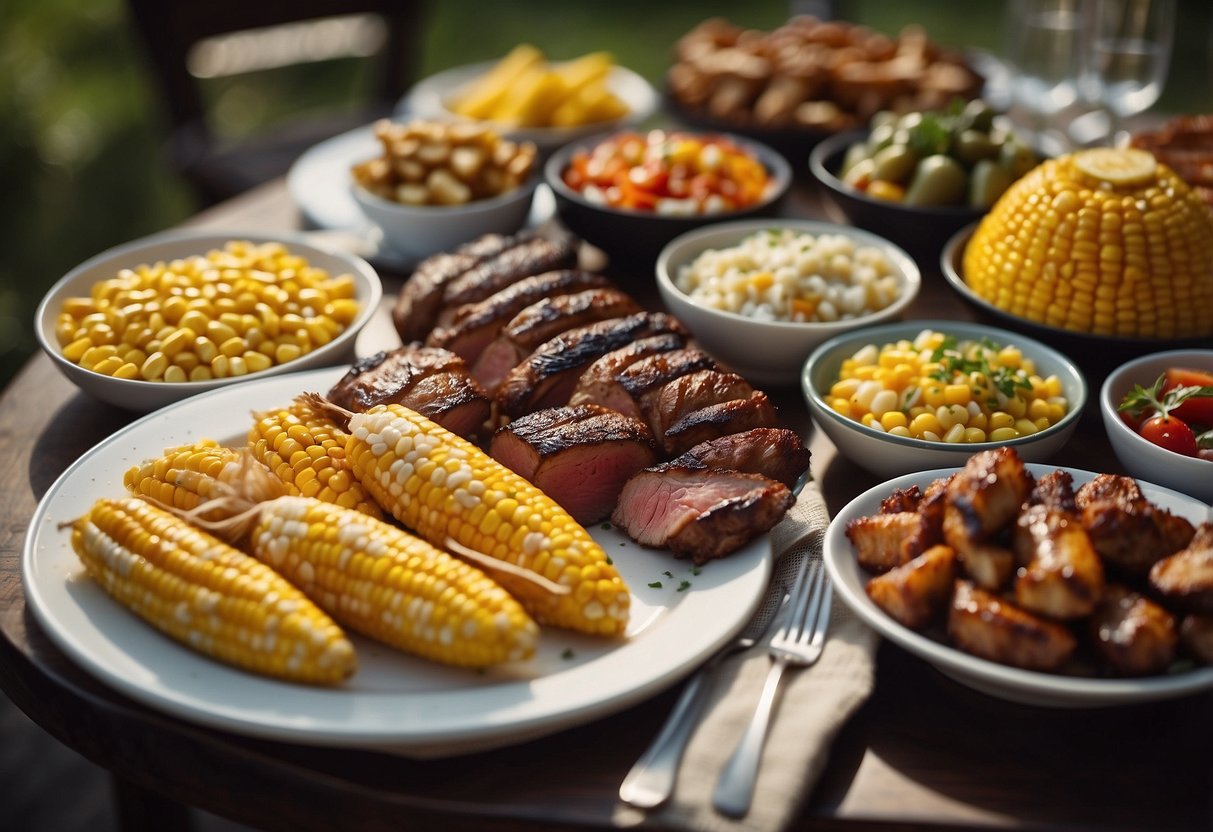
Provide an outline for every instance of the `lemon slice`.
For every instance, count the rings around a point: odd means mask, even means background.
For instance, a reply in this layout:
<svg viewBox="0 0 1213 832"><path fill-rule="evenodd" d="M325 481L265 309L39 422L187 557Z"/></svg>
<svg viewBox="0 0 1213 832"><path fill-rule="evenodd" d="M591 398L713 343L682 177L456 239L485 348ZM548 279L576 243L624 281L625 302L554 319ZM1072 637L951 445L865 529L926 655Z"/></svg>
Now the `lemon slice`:
<svg viewBox="0 0 1213 832"><path fill-rule="evenodd" d="M1156 161L1152 154L1140 149L1128 148L1096 148L1076 153L1073 160L1075 165L1080 172L1095 178L1118 186L1137 185L1149 182L1155 175Z"/></svg>

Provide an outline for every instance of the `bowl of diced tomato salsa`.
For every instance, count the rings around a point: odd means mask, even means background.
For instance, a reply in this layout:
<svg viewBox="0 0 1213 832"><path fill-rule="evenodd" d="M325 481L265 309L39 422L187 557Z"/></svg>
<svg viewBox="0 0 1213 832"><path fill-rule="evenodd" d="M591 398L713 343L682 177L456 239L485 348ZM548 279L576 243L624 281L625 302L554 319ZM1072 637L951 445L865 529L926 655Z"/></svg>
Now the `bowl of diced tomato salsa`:
<svg viewBox="0 0 1213 832"><path fill-rule="evenodd" d="M595 136L562 147L545 164L545 179L554 194L559 219L571 231L602 250L614 260L630 264L653 263L664 244L684 232L718 221L775 215L791 183L791 169L781 155L764 145L729 134L655 130L645 132L623 131Z"/></svg>

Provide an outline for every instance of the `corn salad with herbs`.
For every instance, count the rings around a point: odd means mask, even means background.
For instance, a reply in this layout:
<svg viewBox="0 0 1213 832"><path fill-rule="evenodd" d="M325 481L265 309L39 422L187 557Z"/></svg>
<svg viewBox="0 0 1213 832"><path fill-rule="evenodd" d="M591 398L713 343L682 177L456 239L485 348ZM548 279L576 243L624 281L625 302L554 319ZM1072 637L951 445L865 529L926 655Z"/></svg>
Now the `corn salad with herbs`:
<svg viewBox="0 0 1213 832"><path fill-rule="evenodd" d="M958 340L941 332L925 330L914 339L880 345L868 344L842 363L840 376L824 397L833 410L870 428L900 436L947 443L1002 442L1039 432L1059 422L1070 409L1058 376L1040 377L1033 361L1012 345L1000 345L987 341Z"/></svg>

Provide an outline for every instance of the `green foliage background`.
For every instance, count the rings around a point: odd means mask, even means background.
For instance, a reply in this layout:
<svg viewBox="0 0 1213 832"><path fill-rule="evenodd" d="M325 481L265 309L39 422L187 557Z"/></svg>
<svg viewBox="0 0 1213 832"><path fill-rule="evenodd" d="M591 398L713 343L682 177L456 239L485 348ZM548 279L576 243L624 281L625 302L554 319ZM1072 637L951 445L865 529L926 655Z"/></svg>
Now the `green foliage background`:
<svg viewBox="0 0 1213 832"><path fill-rule="evenodd" d="M162 123L138 44L128 26L126 6L119 0L6 0L0 6L0 387L7 383L35 348L31 319L44 290L72 266L110 246L174 225L197 209L187 191L161 159ZM496 59L518 42L532 42L556 59L607 48L621 62L658 83L675 39L705 17L719 14L744 25L768 29L813 4L755 2L535 0L490 4L468 0L431 1L419 59L423 75L470 61ZM347 105L361 94L366 71L355 61L332 61L292 71L264 72L212 84L208 90L223 132L235 136L260 130L291 110ZM933 39L951 45L999 50L1002 3L965 0L856 0L834 4L840 15L892 34L911 21L923 24ZM1208 0L1180 0L1180 27L1171 77L1160 108L1175 111L1213 111L1212 75L1207 66L1211 32Z"/></svg>

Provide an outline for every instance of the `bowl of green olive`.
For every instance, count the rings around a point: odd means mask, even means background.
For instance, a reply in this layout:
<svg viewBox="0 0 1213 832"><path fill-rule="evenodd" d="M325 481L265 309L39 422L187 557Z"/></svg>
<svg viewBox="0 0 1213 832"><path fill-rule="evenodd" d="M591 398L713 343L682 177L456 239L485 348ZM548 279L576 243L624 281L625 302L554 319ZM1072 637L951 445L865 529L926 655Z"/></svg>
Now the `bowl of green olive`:
<svg viewBox="0 0 1213 832"><path fill-rule="evenodd" d="M998 114L979 99L945 111L904 113L881 112L872 117L869 130L838 134L818 144L810 154L809 167L835 209L855 225L881 234L916 256L936 259L943 245L958 230L978 220L1014 181L1034 167L1041 159L1029 145L1001 124Z"/></svg>

